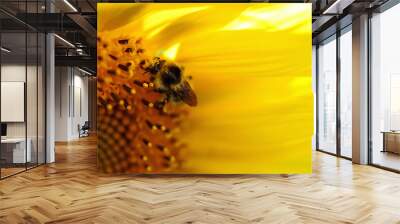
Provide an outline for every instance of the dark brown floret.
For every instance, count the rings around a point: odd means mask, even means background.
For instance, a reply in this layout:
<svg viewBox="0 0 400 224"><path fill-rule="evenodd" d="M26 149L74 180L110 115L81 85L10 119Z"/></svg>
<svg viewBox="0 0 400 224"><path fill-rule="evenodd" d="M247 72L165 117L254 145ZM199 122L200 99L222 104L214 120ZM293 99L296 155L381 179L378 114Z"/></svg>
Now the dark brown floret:
<svg viewBox="0 0 400 224"><path fill-rule="evenodd" d="M117 42L120 44L124 44L122 45L128 44L129 40L127 39L122 39Z"/></svg>

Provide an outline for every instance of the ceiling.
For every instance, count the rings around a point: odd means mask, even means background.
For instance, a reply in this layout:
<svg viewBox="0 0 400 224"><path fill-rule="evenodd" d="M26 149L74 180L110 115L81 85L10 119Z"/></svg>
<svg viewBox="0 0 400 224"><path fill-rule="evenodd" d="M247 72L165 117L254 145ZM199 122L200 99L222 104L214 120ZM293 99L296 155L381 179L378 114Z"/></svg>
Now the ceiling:
<svg viewBox="0 0 400 224"><path fill-rule="evenodd" d="M9 46L16 49L23 49L25 42L22 34L17 34L29 27L31 31L50 32L54 32L59 35L62 39L56 37L56 62L60 65L70 65L72 61L76 66L85 67L92 70L96 70L96 33L97 21L96 8L97 2L183 2L178 0L160 0L156 1L146 0L137 1L129 0L98 0L48 0L47 6L44 0L0 0L0 22L3 33L9 33L3 36L4 40L3 45L7 42ZM297 3L301 2L312 3L313 13L313 39L314 43L331 34L328 32L335 32L335 25L340 19L342 25L346 26L346 20L351 24L351 17L366 10L371 9L380 5L388 0L266 0L238 0L234 2L284 2ZM233 2L233 0L215 0L218 2ZM28 54L32 51L29 47L34 45L28 44ZM62 40L66 40L74 45L74 47ZM202 2L198 0L192 0L192 2Z"/></svg>

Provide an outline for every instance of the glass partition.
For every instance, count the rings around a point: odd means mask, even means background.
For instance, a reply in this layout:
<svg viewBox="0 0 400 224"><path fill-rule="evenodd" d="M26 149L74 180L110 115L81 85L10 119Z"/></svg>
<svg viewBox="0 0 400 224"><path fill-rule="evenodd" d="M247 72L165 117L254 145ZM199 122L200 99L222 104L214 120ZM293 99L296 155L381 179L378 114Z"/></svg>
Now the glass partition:
<svg viewBox="0 0 400 224"><path fill-rule="evenodd" d="M318 50L318 149L324 151L331 153L336 153L336 36L333 36L319 45Z"/></svg>
<svg viewBox="0 0 400 224"><path fill-rule="evenodd" d="M400 171L400 67L399 58L400 46L399 42L400 38L400 34L396 28L400 19L400 3L384 12L373 16L371 20L372 38L372 55L371 92L371 131L370 129L372 143L371 162L376 165Z"/></svg>
<svg viewBox="0 0 400 224"><path fill-rule="evenodd" d="M26 32L13 32L5 33L3 32L1 36L2 55L1 60L1 116L2 134L1 145L2 167L1 173L3 178L4 177L26 170L26 162L30 162L31 153L30 148L30 141L27 145L26 105L26 92L27 88L26 81L27 69L26 62L27 58L26 43Z"/></svg>
<svg viewBox="0 0 400 224"><path fill-rule="evenodd" d="M1 133L0 156L0 177L1 179L37 166L41 164L45 163L45 66L45 34L14 18L11 14L7 14L0 12L0 45L1 49L0 66L1 95L0 102ZM13 9L19 16L23 16L25 12L32 13L43 12L43 1L1 1L0 6L9 9Z"/></svg>

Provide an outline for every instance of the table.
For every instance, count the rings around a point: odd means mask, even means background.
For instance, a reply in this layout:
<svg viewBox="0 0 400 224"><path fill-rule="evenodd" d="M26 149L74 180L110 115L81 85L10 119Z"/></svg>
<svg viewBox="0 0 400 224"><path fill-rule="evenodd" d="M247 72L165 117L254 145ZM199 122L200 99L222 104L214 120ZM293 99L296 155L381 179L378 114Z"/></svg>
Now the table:
<svg viewBox="0 0 400 224"><path fill-rule="evenodd" d="M380 133L383 133L383 148L382 152L390 152L398 154L400 154L400 131L385 131Z"/></svg>

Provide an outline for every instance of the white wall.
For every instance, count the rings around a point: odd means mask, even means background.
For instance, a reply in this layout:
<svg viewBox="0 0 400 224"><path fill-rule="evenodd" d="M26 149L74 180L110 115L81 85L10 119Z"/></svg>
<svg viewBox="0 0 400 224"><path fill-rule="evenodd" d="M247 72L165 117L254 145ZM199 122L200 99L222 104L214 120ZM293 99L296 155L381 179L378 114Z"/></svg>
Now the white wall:
<svg viewBox="0 0 400 224"><path fill-rule="evenodd" d="M67 141L69 138L69 122L68 124L69 118L69 100L70 100L68 95L69 91L70 79L70 72L68 67L56 67L55 70L55 141Z"/></svg>
<svg viewBox="0 0 400 224"><path fill-rule="evenodd" d="M14 64L6 64L1 66L1 81L8 81L6 82L12 81L25 82L26 68L24 63L24 65ZM25 137L25 123L23 122L10 122L12 123L7 123L7 136L10 137ZM35 68L31 66L28 66L28 74L32 74L29 72ZM36 92L34 93L27 93L28 97L31 96L36 96ZM2 110L7 110L7 108L2 108ZM29 117L28 118L28 120L32 120Z"/></svg>
<svg viewBox="0 0 400 224"><path fill-rule="evenodd" d="M9 65L2 65L1 68L1 81L18 81L25 82L25 75L26 73L25 68L26 70L25 65L11 64ZM7 137L25 137L25 123L23 122L18 122L14 123L7 123ZM6 110L6 108L1 108L2 110Z"/></svg>
<svg viewBox="0 0 400 224"><path fill-rule="evenodd" d="M88 78L80 75L83 74L79 72L77 76L75 72L74 79L74 84L73 82L74 88L74 106L73 111L76 113L73 113L72 126L72 133L71 133L74 137L78 137L79 133L77 128L78 124L83 125L85 121L88 121Z"/></svg>
<svg viewBox="0 0 400 224"><path fill-rule="evenodd" d="M88 78L84 76L84 74L75 68L69 67L56 67L56 78L55 109L55 141L67 141L79 138L78 128L78 124L82 126L86 120L88 122Z"/></svg>

